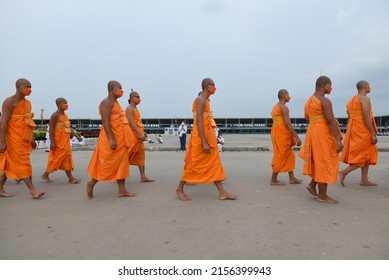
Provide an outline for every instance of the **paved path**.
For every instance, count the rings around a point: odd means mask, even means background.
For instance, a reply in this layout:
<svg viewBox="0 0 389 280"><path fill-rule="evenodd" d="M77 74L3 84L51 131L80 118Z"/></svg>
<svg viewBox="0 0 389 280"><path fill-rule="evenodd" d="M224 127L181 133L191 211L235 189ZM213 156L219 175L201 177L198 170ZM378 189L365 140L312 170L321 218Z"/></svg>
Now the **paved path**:
<svg viewBox="0 0 389 280"><path fill-rule="evenodd" d="M80 185L68 185L64 172L60 171L50 176L56 181L51 184L44 183L39 179L45 168L48 154L42 149L32 152L34 180L36 186L48 194L38 202L30 197L26 187L11 180L6 183L6 190L17 195L13 198L0 198L0 259L389 259L389 171L389 153L380 152L378 165L371 168L370 178L381 185L377 187L367 188L358 185L360 172L356 171L347 177L345 188L337 185L329 185L329 194L341 202L337 205L319 204L306 190L304 185L269 186L272 152L222 152L221 156L228 178L225 182L225 189L240 196L237 201L218 201L216 188L212 184L189 186L187 192L193 201L183 202L176 198L175 190L182 171L185 152L148 152L146 169L149 176L157 180L153 183L140 183L137 167L131 167L132 176L127 180L128 189L136 193L136 198L116 198L117 187L115 183L99 182L95 188L95 198L91 200L85 197L85 184L89 178L86 171L92 151L74 151L75 175L83 180ZM251 146L271 146L269 136L250 135L236 136L228 135L226 145ZM296 159L296 175L308 183L310 179L301 175L302 160ZM165 138L167 144L178 140L172 136ZM280 174L280 179L287 182L287 174Z"/></svg>

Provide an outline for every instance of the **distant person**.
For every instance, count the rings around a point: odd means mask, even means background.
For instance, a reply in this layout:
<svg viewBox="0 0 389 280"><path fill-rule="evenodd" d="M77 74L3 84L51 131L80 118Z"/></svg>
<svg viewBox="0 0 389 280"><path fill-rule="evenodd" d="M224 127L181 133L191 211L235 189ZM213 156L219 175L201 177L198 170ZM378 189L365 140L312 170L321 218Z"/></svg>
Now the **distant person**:
<svg viewBox="0 0 389 280"><path fill-rule="evenodd" d="M301 141L290 121L289 110L285 103L290 101L289 92L285 89L281 89L278 93L279 102L274 107L271 113L273 121L271 132L272 143L274 152L272 162L272 175L270 183L272 185L281 186L286 184L277 179L278 173L283 172L289 172L289 184L300 184L302 180L296 178L294 174L295 164L295 156L293 148L294 145L301 146Z"/></svg>
<svg viewBox="0 0 389 280"><path fill-rule="evenodd" d="M160 133L157 137L156 135L157 142L160 144L162 144L164 141L161 134Z"/></svg>
<svg viewBox="0 0 389 280"><path fill-rule="evenodd" d="M342 136L339 129L338 123L334 116L331 101L324 95L332 93L332 83L329 77L321 76L316 80L316 89L313 95L309 98L304 107L305 117L309 122L306 134L305 143L300 151L299 156L304 160L303 175L309 175L312 179L307 188L311 195L317 196L317 201L325 203L338 203L338 201L332 198L327 195L327 185L336 183L339 169L339 154L343 147L342 140ZM319 194L317 194L316 189L317 183L319 188Z"/></svg>
<svg viewBox="0 0 389 280"><path fill-rule="evenodd" d="M65 112L68 108L68 104L65 98L60 97L56 99L57 110L51 115L49 123L51 128L49 136L50 140L50 149L46 171L42 174L41 178L49 183L54 182L49 178L49 174L59 170L64 170L68 178L69 183L76 184L80 182L80 179L75 178L72 173L74 169L74 165L72 157L72 151L70 145L70 135L72 135L80 141L82 140L75 132L72 128L68 117Z"/></svg>
<svg viewBox="0 0 389 280"><path fill-rule="evenodd" d="M4 100L2 107L2 112L0 136L0 153L4 153L5 159L4 171L6 177L18 180L23 180L30 191L31 195L35 199L41 198L45 193L37 190L34 186L32 180L32 168L30 160L30 154L36 147L36 142L34 141L33 132L36 125L33 120L34 115L31 111L31 102L25 98L30 95L32 91L30 81L22 78L16 81L16 93ZM4 197L13 196L3 190L5 180L0 178L0 195Z"/></svg>
<svg viewBox="0 0 389 280"><path fill-rule="evenodd" d="M377 186L377 184L368 180L368 175L369 165L375 165L377 162L378 154L378 150L376 145L378 140L377 135L378 130L375 122L370 99L367 95L371 92L370 84L366 81L359 81L356 86L358 91L357 95L351 98L347 105L347 111L349 118L345 140L344 148L342 153L341 160L350 166L339 172L341 185L344 186L344 181L348 173L361 167L361 176L360 185L365 186Z"/></svg>
<svg viewBox="0 0 389 280"><path fill-rule="evenodd" d="M146 176L145 171L145 148L144 141L152 142L147 136L145 132L140 113L137 107L140 104L141 100L140 96L138 92L132 91L129 96L128 100L129 104L126 109L126 114L131 130L133 134L134 143L129 153L129 164L138 166L140 174L140 182L154 182L154 180Z"/></svg>
<svg viewBox="0 0 389 280"><path fill-rule="evenodd" d="M46 127L46 131L45 138L46 138L45 145L46 147L45 152L49 152L50 150L50 127L49 122Z"/></svg>
<svg viewBox="0 0 389 280"><path fill-rule="evenodd" d="M99 106L99 111L102 121L102 125L97 144L88 167L88 172L92 179L86 184L86 193L89 198L94 198L93 191L95 184L99 181L117 181L119 190L118 197L132 197L136 194L127 191L125 185L125 180L129 175L129 159L128 154L133 142L131 131L126 115L116 99L122 97L123 93L122 87L120 83L116 81L110 81L108 84L108 96L103 99Z"/></svg>
<svg viewBox="0 0 389 280"><path fill-rule="evenodd" d="M6 162L5 155L4 153L0 153L0 186L4 186L5 182L6 182L7 178L5 174L5 164ZM0 193L0 197L8 197L12 196L12 195L8 193L3 190ZM1 111L0 113L0 132L1 130Z"/></svg>
<svg viewBox="0 0 389 280"><path fill-rule="evenodd" d="M225 151L223 150L223 146L225 143L225 139L224 141L223 133L219 132L217 138L217 140L218 148L219 152Z"/></svg>
<svg viewBox="0 0 389 280"><path fill-rule="evenodd" d="M213 182L217 188L219 193L219 199L224 200L228 199L232 200L236 199L236 195L229 194L223 187L222 182L225 178L224 170L219 155L216 138L214 134L214 129L216 126L210 107L209 97L216 92L215 84L212 79L207 78L202 81L202 93L197 97L193 103L192 111L194 116L194 123L186 154L183 174L178 186L176 193L181 200L186 201L191 200L184 192L184 187L185 183L198 184Z"/></svg>
<svg viewBox="0 0 389 280"><path fill-rule="evenodd" d="M78 135L74 135L71 139L71 143L72 147L73 145L75 146L79 145L80 146L84 146L85 144L85 138L82 133L79 136L79 138L77 137Z"/></svg>
<svg viewBox="0 0 389 280"><path fill-rule="evenodd" d="M180 141L180 151L186 151L186 141L187 127L184 121L183 120L178 129L178 133Z"/></svg>

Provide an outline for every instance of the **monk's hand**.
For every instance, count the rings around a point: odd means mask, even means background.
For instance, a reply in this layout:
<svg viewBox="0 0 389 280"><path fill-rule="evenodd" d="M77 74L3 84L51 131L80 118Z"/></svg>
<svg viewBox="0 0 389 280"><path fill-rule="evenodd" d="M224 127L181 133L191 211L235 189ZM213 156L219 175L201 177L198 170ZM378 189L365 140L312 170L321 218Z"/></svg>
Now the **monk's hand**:
<svg viewBox="0 0 389 280"><path fill-rule="evenodd" d="M76 137L79 142L82 142L82 138L81 137L77 135Z"/></svg>
<svg viewBox="0 0 389 280"><path fill-rule="evenodd" d="M50 150L55 150L56 148L56 144L53 142L51 142L50 145Z"/></svg>
<svg viewBox="0 0 389 280"><path fill-rule="evenodd" d="M138 134L138 138L143 141L146 141L147 140L147 136L145 134L141 135L143 134Z"/></svg>
<svg viewBox="0 0 389 280"><path fill-rule="evenodd" d="M116 150L117 146L116 141L115 140L111 140L110 142L110 146L111 150Z"/></svg>
<svg viewBox="0 0 389 280"><path fill-rule="evenodd" d="M4 153L6 151L7 147L5 140L4 142L1 142L0 145L0 153Z"/></svg>
<svg viewBox="0 0 389 280"><path fill-rule="evenodd" d="M338 141L337 144L337 153L340 153L341 152L343 148L343 144L342 141Z"/></svg>
<svg viewBox="0 0 389 280"><path fill-rule="evenodd" d="M378 141L377 137L378 136L374 135L372 137L372 144L376 144Z"/></svg>
<svg viewBox="0 0 389 280"><path fill-rule="evenodd" d="M37 145L35 141L31 141L31 145L33 149L36 149L37 147Z"/></svg>
<svg viewBox="0 0 389 280"><path fill-rule="evenodd" d="M209 154L210 152L210 147L208 143L206 142L204 142L203 145L203 150L204 152Z"/></svg>
<svg viewBox="0 0 389 280"><path fill-rule="evenodd" d="M297 146L301 146L302 142L300 138L298 137L296 140L296 142Z"/></svg>

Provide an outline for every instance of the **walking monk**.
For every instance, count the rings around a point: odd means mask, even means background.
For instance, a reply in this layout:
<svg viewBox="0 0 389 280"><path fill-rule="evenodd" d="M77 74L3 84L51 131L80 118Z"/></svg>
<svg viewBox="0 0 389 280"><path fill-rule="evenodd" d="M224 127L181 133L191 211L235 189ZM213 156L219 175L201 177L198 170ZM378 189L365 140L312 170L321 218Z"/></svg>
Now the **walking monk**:
<svg viewBox="0 0 389 280"><path fill-rule="evenodd" d="M342 136L339 130L338 123L334 116L331 101L324 96L331 93L332 89L332 82L327 76L320 76L316 81L316 90L313 95L309 98L304 108L305 114L305 118L309 120L304 146L300 151L299 156L304 160L303 175L309 175L312 179L307 188L312 195L316 196L319 202L330 203L338 203L338 201L328 196L327 195L327 185L336 183L337 179L339 164L339 154L343 147L342 140ZM316 188L317 183L319 187L319 193L317 196Z"/></svg>
<svg viewBox="0 0 389 280"><path fill-rule="evenodd" d="M365 186L377 186L377 184L368 180L368 175L369 165L373 165L377 164L378 150L376 145L377 141L377 128L372 110L370 99L367 95L371 90L369 83L366 81L359 81L356 86L359 93L352 98L351 98L346 107L349 118L347 130L345 138L345 143L341 158L344 163L349 164L347 168L339 172L340 182L343 187L344 185L344 181L347 174L352 171L361 168L361 176L360 185Z"/></svg>
<svg viewBox="0 0 389 280"><path fill-rule="evenodd" d="M216 89L215 84L211 78L205 78L202 82L202 91L193 103L192 111L194 116L194 123L187 149L183 174L176 191L180 200L187 201L191 199L184 193L184 186L186 182L197 184L204 183L214 182L219 192L219 199L224 200L228 199L233 200L237 197L226 192L221 183L225 178L224 170L219 156L219 152L215 135L214 129L216 125L210 109L210 96L215 93Z"/></svg>
<svg viewBox="0 0 389 280"><path fill-rule="evenodd" d="M133 136L134 143L130 151L129 157L129 161L130 165L134 165L138 166L140 174L140 182L153 182L155 181L149 178L145 174L145 147L144 143L147 139L147 135L144 131L142 120L139 111L137 107L140 104L141 100L140 96L138 92L132 91L129 96L128 100L129 104L126 109L126 113L127 117Z"/></svg>
<svg viewBox="0 0 389 280"><path fill-rule="evenodd" d="M106 181L117 181L119 189L118 197L131 197L136 196L132 193L127 191L125 187L125 180L129 175L129 153L131 146L132 134L125 113L117 101L123 94L122 85L116 81L110 81L108 84L108 96L99 104L99 113L101 116L103 126L101 128L98 141L88 167L88 172L92 179L86 184L86 193L89 198L93 198L93 189L95 185L99 180Z"/></svg>
<svg viewBox="0 0 389 280"><path fill-rule="evenodd" d="M295 167L295 155L292 147L297 144L297 146L301 146L301 141L290 121L289 114L289 110L285 103L290 102L290 97L288 91L282 88L278 93L279 102L274 107L271 113L273 121L273 125L271 131L271 135L274 152L272 163L273 172L270 184L279 186L286 185L277 179L278 172L289 172L289 184L299 184L303 181L295 177L293 171Z"/></svg>
<svg viewBox="0 0 389 280"><path fill-rule="evenodd" d="M49 178L49 174L59 169L64 171L68 177L69 183L75 184L81 181L73 176L72 173L74 166L72 156L72 151L70 145L70 135L75 136L79 141L81 139L72 128L68 117L65 112L68 108L67 100L63 98L56 98L57 111L52 114L50 118L49 124L51 128L49 132L50 144L50 154L49 152L47 167L45 173L40 177L48 182L54 182Z"/></svg>
<svg viewBox="0 0 389 280"><path fill-rule="evenodd" d="M3 190L3 187L7 179L4 169L5 169L5 155L4 153L0 153L0 185L2 188L0 192L0 196L3 197L11 197L12 195L8 193ZM1 130L1 111L0 113L0 132Z"/></svg>
<svg viewBox="0 0 389 280"><path fill-rule="evenodd" d="M2 107L2 113L0 135L0 153L4 153L5 163L3 161L5 175L6 177L24 181L34 199L41 198L45 193L37 190L34 186L32 180L32 167L30 161L30 154L32 150L36 148L36 144L33 138L33 131L36 126L32 118L34 115L31 111L31 102L24 97L31 95L31 83L25 79L18 79L16 82L16 93L4 100ZM5 180L1 178L0 183L0 196L7 197L12 196L8 193L3 190Z"/></svg>

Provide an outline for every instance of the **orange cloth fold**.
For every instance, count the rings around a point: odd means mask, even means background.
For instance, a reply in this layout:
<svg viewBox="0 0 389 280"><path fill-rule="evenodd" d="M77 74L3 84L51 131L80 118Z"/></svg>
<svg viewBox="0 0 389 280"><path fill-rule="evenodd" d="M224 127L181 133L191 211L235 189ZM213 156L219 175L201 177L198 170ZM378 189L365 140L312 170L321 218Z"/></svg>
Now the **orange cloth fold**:
<svg viewBox="0 0 389 280"><path fill-rule="evenodd" d="M318 117L318 115L323 115L321 104L318 98L313 95L308 100L304 108L305 112L305 116L309 116L310 122L306 134L305 143L298 155L304 160L303 173L304 175L308 175L318 183L325 183L332 184L336 183L339 169L339 155L337 152L337 144L327 122L324 117Z"/></svg>
<svg viewBox="0 0 389 280"><path fill-rule="evenodd" d="M194 123L190 137L186 153L184 169L181 181L196 183L206 183L225 180L225 172L219 156L219 150L218 150L216 137L214 129L214 122L212 114L210 110L210 102L207 100L204 112L205 117L203 119L203 125L206 139L211 149L210 155L203 151L203 144L198 129L196 121ZM196 102L193 102L192 111L195 116L196 110Z"/></svg>
<svg viewBox="0 0 389 280"><path fill-rule="evenodd" d="M59 117L58 122L55 128L54 133L54 138L56 149L54 150L50 150L48 157L48 161L46 169L47 173L51 173L57 170L74 171L74 165L72 157L72 153L70 145L70 137L69 133L71 132L70 123L68 116L64 113Z"/></svg>
<svg viewBox="0 0 389 280"><path fill-rule="evenodd" d="M131 149L129 155L129 159L130 165L144 166L145 164L145 147L144 142L140 139L139 139L138 135L135 130L134 131L131 127L131 132L132 130L134 144ZM139 110L135 107L133 114L133 120L139 131L144 134L144 128Z"/></svg>
<svg viewBox="0 0 389 280"><path fill-rule="evenodd" d="M88 167L88 172L91 177L97 180L106 181L114 181L127 178L129 175L129 160L128 155L131 145L132 134L129 125L124 121L127 120L125 113L117 101L113 107L111 112L110 123L113 135L115 139L117 146L116 150L111 150L110 145L110 141L104 128L104 126L101 128L98 141Z"/></svg>
<svg viewBox="0 0 389 280"><path fill-rule="evenodd" d="M349 120L347 128L341 160L344 163L360 167L363 167L367 165L374 165L377 163L378 153L378 149L376 145L371 143L372 136L365 123L363 116L362 105L358 97L356 96L350 99L346 106L349 116ZM370 117L376 133L378 131L371 108L370 109Z"/></svg>
<svg viewBox="0 0 389 280"><path fill-rule="evenodd" d="M4 154L5 156L5 165L4 170L8 178L17 179L23 179L32 176L32 168L30 160L30 154L32 150L33 132L35 125L34 121L32 120L33 114L31 111L31 102L24 98L13 110L9 119L6 134L6 140L7 148Z"/></svg>
<svg viewBox="0 0 389 280"><path fill-rule="evenodd" d="M271 136L273 147L274 152L272 162L272 167L273 173L285 172L289 172L294 170L295 166L295 155L292 147L296 144L296 140L292 134L288 129L283 120L281 111L277 103L273 109L271 113L273 120L273 125L271 131Z"/></svg>

